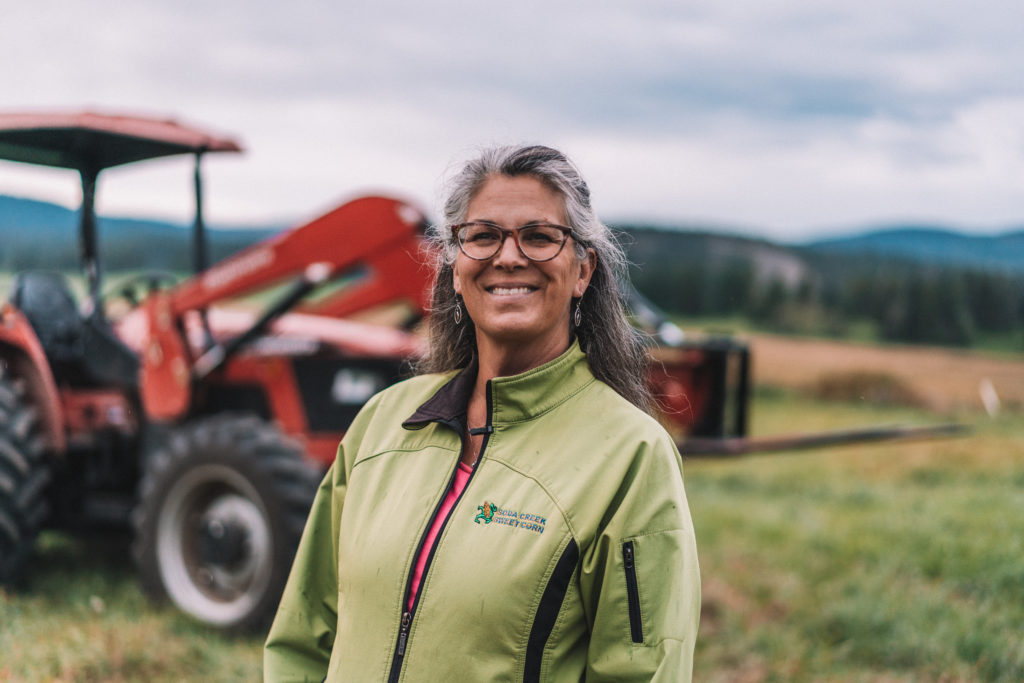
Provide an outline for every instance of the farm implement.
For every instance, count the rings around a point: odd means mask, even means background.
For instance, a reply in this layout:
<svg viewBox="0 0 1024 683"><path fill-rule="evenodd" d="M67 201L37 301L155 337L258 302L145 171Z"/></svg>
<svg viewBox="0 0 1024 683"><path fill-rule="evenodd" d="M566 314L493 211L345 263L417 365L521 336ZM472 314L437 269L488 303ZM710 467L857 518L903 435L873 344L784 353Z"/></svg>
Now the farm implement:
<svg viewBox="0 0 1024 683"><path fill-rule="evenodd" d="M628 290L627 299L636 323L647 331L657 343L652 349L649 382L657 401L662 423L674 437L684 456L722 458L761 453L791 452L828 447L884 441L926 439L961 435L967 432L965 425L953 423L914 426L901 424L879 425L823 432L764 436L748 436L748 414L751 386L751 351L745 342L732 337L713 337L689 339L656 306L635 290Z"/></svg>

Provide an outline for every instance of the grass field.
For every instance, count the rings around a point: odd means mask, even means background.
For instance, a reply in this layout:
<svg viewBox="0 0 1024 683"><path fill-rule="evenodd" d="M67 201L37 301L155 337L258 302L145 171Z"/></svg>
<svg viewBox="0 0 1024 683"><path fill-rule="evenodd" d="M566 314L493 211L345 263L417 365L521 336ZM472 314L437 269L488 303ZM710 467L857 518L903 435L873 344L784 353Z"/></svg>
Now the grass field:
<svg viewBox="0 0 1024 683"><path fill-rule="evenodd" d="M1024 681L1024 424L1019 415L977 422L971 437L931 442L876 444L789 455L760 456L731 462L687 462L687 485L698 538L704 584L703 614L696 665L699 681ZM787 432L835 427L845 423L921 419L915 411L831 405L792 396L772 396L758 400L756 426L771 429L785 423Z"/></svg>
<svg viewBox="0 0 1024 683"><path fill-rule="evenodd" d="M758 389L752 411L754 434L789 433L897 422L926 423L956 418L973 426L970 436L944 440L874 444L719 461L685 458L687 489L698 538L704 590L695 680L715 682L808 681L936 682L1024 680L1024 405L1012 391L1023 386L1024 360L955 352L951 370L935 370L950 359L943 351L868 348L878 359L869 362L857 348L826 346L827 354L813 342L754 337ZM261 638L229 638L198 625L170 609L150 606L140 594L127 554L126 539L105 539L97 545L46 533L41 543L27 590L0 593L0 680L95 681L258 680ZM860 397L864 385L855 382L848 401L823 401L818 394L822 376L849 378L866 367L875 381L886 375L909 392L884 401ZM988 418L977 398L977 378L989 376L1004 400L998 417Z"/></svg>

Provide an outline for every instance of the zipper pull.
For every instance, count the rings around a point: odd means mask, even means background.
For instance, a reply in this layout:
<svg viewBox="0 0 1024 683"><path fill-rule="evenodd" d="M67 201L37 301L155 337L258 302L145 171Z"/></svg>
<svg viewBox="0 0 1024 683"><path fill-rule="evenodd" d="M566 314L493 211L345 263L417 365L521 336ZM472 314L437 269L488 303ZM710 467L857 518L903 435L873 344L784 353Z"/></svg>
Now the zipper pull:
<svg viewBox="0 0 1024 683"><path fill-rule="evenodd" d="M625 545L623 549L624 559L624 565L626 569L632 569L634 565L633 549L631 544L629 545Z"/></svg>
<svg viewBox="0 0 1024 683"><path fill-rule="evenodd" d="M407 612L402 614L400 634L397 653L400 657L404 655L411 617L411 613Z"/></svg>

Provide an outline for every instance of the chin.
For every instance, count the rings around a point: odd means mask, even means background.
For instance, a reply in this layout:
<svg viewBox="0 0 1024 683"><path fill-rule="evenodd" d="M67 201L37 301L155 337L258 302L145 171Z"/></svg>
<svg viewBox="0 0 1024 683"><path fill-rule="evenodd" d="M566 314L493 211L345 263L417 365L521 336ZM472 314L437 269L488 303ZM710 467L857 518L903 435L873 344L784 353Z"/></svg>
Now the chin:
<svg viewBox="0 0 1024 683"><path fill-rule="evenodd" d="M507 346L526 347L534 345L546 345L554 338L558 336L558 329L552 329L546 326L530 325L495 325L482 329L478 327L477 334L485 336L494 343Z"/></svg>

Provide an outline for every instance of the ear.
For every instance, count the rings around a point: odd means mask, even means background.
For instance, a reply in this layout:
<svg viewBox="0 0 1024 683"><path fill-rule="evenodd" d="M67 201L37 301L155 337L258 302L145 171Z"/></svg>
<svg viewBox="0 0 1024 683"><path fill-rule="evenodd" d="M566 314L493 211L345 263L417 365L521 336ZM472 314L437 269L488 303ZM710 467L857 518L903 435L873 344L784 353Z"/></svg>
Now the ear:
<svg viewBox="0 0 1024 683"><path fill-rule="evenodd" d="M452 280L453 288L456 294L461 296L461 283L458 271L457 265L458 261L456 259L456 262L452 264Z"/></svg>
<svg viewBox="0 0 1024 683"><path fill-rule="evenodd" d="M573 294L574 299L582 297L588 287L597 263L597 255L594 249L588 247L585 257L579 261L579 275L574 287Z"/></svg>

